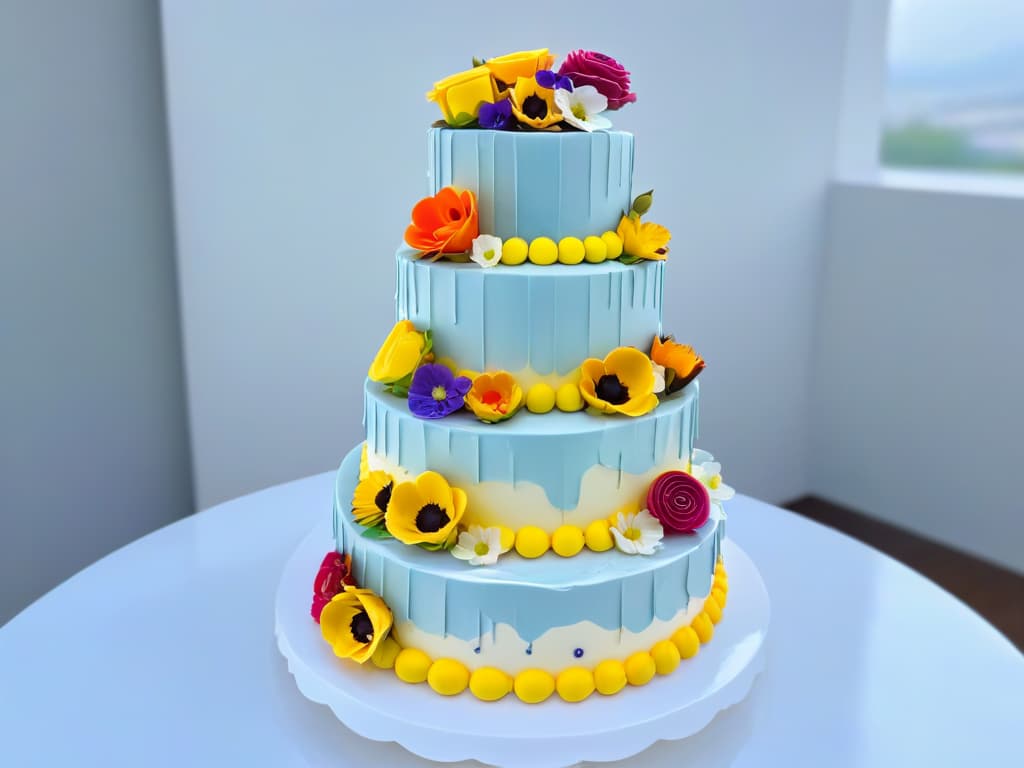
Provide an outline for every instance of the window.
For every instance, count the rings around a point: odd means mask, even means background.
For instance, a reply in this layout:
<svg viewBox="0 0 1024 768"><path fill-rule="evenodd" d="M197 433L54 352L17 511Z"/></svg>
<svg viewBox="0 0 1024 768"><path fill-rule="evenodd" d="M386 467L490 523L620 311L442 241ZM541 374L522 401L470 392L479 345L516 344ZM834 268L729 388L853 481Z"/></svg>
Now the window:
<svg viewBox="0 0 1024 768"><path fill-rule="evenodd" d="M1024 3L1019 0L892 0L889 34L889 62L885 114L880 153L883 166L982 172L1024 173Z"/></svg>

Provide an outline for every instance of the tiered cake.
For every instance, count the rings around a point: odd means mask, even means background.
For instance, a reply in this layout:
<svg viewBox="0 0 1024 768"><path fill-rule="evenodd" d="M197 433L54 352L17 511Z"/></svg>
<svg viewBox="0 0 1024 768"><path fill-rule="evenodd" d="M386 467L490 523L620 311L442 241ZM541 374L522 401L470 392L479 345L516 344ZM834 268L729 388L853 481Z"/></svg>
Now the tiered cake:
<svg viewBox="0 0 1024 768"><path fill-rule="evenodd" d="M645 220L652 194L632 195L634 137L613 130L601 112L634 101L627 74L614 60L591 52L573 52L556 73L546 49L498 57L439 83L429 97L440 104L447 125L430 128L427 148L429 196L416 204L397 263L397 323L373 362L365 389L366 443L349 453L338 472L334 505L335 551L328 553L315 580L313 614L338 657L391 670L406 683L424 683L445 696L468 690L485 702L511 694L537 704L553 694L572 702L642 684L672 671L711 639L729 588L719 557L725 528L721 502L731 494L711 456L695 449L701 357L662 333L668 230Z"/></svg>

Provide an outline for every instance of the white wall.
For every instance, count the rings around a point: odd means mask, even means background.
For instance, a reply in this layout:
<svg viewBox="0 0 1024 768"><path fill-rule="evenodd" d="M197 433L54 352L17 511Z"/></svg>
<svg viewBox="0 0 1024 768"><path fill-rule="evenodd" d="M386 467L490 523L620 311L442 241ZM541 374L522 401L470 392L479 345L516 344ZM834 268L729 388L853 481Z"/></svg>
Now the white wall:
<svg viewBox="0 0 1024 768"><path fill-rule="evenodd" d="M31 600L112 549L193 510L177 307L157 9L147 4L107 0L78 4L45 0L23 0L0 8L0 93L4 94L0 129L0 625Z"/></svg>
<svg viewBox="0 0 1024 768"><path fill-rule="evenodd" d="M674 230L666 327L697 346L710 362L703 379L702 443L725 459L729 479L745 491L776 501L804 492L812 317L827 179L832 171L848 2L649 2L627 12L621 3L520 2L505 12L473 2L402 4L329 2L260 4L234 2L163 4L191 430L198 504L204 506L265 485L333 467L350 446L362 439L360 389L368 362L393 320L393 256L414 201L424 193L426 126L438 117L423 95L434 79L468 66L470 57L545 45L563 53L580 44L621 57L632 70L639 101L617 115L617 126L637 133L636 187L657 189L654 215Z"/></svg>
<svg viewBox="0 0 1024 768"><path fill-rule="evenodd" d="M815 371L810 479L813 492L1024 572L1024 505L1018 488L1024 463L1022 387L1024 380L1024 262L1021 242L1024 196L1016 197L892 188L871 184L837 184L832 192Z"/></svg>

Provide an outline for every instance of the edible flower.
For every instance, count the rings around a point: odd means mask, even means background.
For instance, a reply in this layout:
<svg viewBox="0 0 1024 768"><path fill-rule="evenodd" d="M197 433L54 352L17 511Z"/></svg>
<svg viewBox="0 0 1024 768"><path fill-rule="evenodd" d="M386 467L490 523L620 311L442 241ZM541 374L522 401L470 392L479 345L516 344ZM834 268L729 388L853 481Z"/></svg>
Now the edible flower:
<svg viewBox="0 0 1024 768"><path fill-rule="evenodd" d="M488 59L484 62L484 66L488 69L494 81L496 92L501 95L514 86L519 77L533 78L538 70L548 70L554 62L554 57L547 48L516 52Z"/></svg>
<svg viewBox="0 0 1024 768"><path fill-rule="evenodd" d="M437 103L447 124L453 127L464 127L476 120L482 105L492 103L499 98L489 67L477 66L472 69L455 74L435 83L433 90L426 94L427 100Z"/></svg>
<svg viewBox="0 0 1024 768"><path fill-rule="evenodd" d="M682 389L699 375L705 369L705 363L701 356L694 351L693 347L675 342L671 336L660 337L656 336L653 341L650 356L654 362L665 367L666 375L666 394L671 394Z"/></svg>
<svg viewBox="0 0 1024 768"><path fill-rule="evenodd" d="M730 499L735 496L735 490L722 481L721 464L714 461L713 455L706 451L694 449L691 454L691 466L690 473L706 487L712 503L719 504Z"/></svg>
<svg viewBox="0 0 1024 768"><path fill-rule="evenodd" d="M466 397L466 403L478 419L486 423L496 423L509 418L523 405L524 397L522 389L508 371L500 371L495 373L485 373L477 375L473 381L473 385Z"/></svg>
<svg viewBox="0 0 1024 768"><path fill-rule="evenodd" d="M617 549L627 554L651 555L661 547L661 541L664 535L662 525L646 509L633 513L619 513L610 529Z"/></svg>
<svg viewBox="0 0 1024 768"><path fill-rule="evenodd" d="M622 217L616 231L623 244L623 255L634 260L665 260L669 251L667 245L671 236L670 231L664 226L651 222L642 222L638 215L629 214Z"/></svg>
<svg viewBox="0 0 1024 768"><path fill-rule="evenodd" d="M467 497L463 490L451 487L443 476L433 471L425 471L413 480L398 484L393 490L385 519L386 528L395 538L406 544L419 544L436 545L441 548L450 548L455 542L458 532L458 525L465 511Z"/></svg>
<svg viewBox="0 0 1024 768"><path fill-rule="evenodd" d="M576 88L585 85L593 86L608 99L608 109L617 110L625 105L636 101L636 94L630 91L630 73L614 58L595 51L576 50L567 55L559 69L559 74L570 77Z"/></svg>
<svg viewBox="0 0 1024 768"><path fill-rule="evenodd" d="M647 509L664 527L669 533L692 533L706 523L710 515L710 498L707 490L701 482L691 474L676 469L660 474L650 486L647 498Z"/></svg>
<svg viewBox="0 0 1024 768"><path fill-rule="evenodd" d="M540 86L532 75L531 77L519 77L511 91L511 106L513 114L521 124L538 129L545 129L555 127L563 118L554 100L555 90Z"/></svg>
<svg viewBox="0 0 1024 768"><path fill-rule="evenodd" d="M597 130L607 130L611 128L611 122L600 114L607 109L607 99L592 86L582 86L572 91L557 89L554 93L554 100L565 121L578 129L590 132Z"/></svg>
<svg viewBox="0 0 1024 768"><path fill-rule="evenodd" d="M496 563L499 555L509 550L502 547L501 540L501 529L497 527L484 528L478 525L470 525L468 530L460 533L456 544L451 550L451 554L459 559L468 561L470 565L490 565Z"/></svg>
<svg viewBox="0 0 1024 768"><path fill-rule="evenodd" d="M498 264L502 255L502 240L498 237L491 235L481 235L473 240L472 247L471 259L482 267L487 268L492 267Z"/></svg>
<svg viewBox="0 0 1024 768"><path fill-rule="evenodd" d="M368 527L372 527L384 520L389 504L394 486L394 480L387 472L380 470L368 471L365 478L359 481L353 493L352 504L352 512L353 518L358 524Z"/></svg>
<svg viewBox="0 0 1024 768"><path fill-rule="evenodd" d="M322 610L320 621L322 635L332 647L336 656L351 659L361 664L368 661L388 635L393 623L392 612L380 597L368 589L346 586L344 591L335 596Z"/></svg>
<svg viewBox="0 0 1024 768"><path fill-rule="evenodd" d="M610 414L619 413L635 417L648 413L658 405L658 399L654 392L655 378L650 359L643 353L633 347L620 347L609 353L603 360L592 358L585 361L581 366L580 392L586 402L599 411Z"/></svg>
<svg viewBox="0 0 1024 768"><path fill-rule="evenodd" d="M473 383L465 376L456 377L451 369L442 364L423 364L416 370L409 388L408 401L410 411L419 418L432 419L442 418L462 408L464 404L464 398Z"/></svg>
<svg viewBox="0 0 1024 768"><path fill-rule="evenodd" d="M434 196L421 199L412 210L412 221L405 231L405 242L411 247L420 251L423 256L438 258L446 254L460 254L469 251L473 240L479 233L478 213L475 194L469 190L461 190L448 186L443 188Z"/></svg>
<svg viewBox="0 0 1024 768"><path fill-rule="evenodd" d="M378 351L368 371L368 377L374 381L391 386L411 376L431 347L430 332L418 332L410 320L401 320L395 325Z"/></svg>
<svg viewBox="0 0 1024 768"><path fill-rule="evenodd" d="M311 617L319 624L323 608L339 593L343 590L346 584L352 584L351 567L351 556L341 554L335 551L325 554L314 581Z"/></svg>
<svg viewBox="0 0 1024 768"><path fill-rule="evenodd" d="M478 120L481 128L497 130L508 130L515 127L516 123L513 117L511 103L508 98L504 98L492 104L484 104L480 107Z"/></svg>
<svg viewBox="0 0 1024 768"><path fill-rule="evenodd" d="M557 90L562 89L571 92L574 88L572 81L569 77L555 73L551 70L538 70L535 76L535 78L540 86Z"/></svg>

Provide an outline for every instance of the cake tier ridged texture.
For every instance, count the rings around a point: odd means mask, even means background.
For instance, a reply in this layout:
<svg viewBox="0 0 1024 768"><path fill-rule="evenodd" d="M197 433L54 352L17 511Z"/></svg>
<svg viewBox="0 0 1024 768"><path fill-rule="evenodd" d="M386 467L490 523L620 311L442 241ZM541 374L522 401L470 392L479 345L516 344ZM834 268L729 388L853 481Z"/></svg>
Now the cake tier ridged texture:
<svg viewBox="0 0 1024 768"><path fill-rule="evenodd" d="M466 411L438 420L419 419L410 413L404 400L383 391L382 386L368 381L365 393L365 420L369 468L386 470L401 482L429 469L442 474L450 484L467 492L468 500L465 522L518 528L531 524L552 532L561 525L585 526L625 507L642 508L649 484L664 471L686 469L698 428L698 385L696 381L646 416L609 418L582 412L535 414L524 411L500 425L482 424Z"/></svg>
<svg viewBox="0 0 1024 768"><path fill-rule="evenodd" d="M539 266L530 264L482 269L475 263L432 262L417 259L414 251L402 248L397 253L396 319L412 321L417 328L430 328L438 353L455 361L460 368L477 371L508 370L527 387L542 378L555 386L574 373L587 357L602 357L618 346L633 346L648 352L655 334L661 334L664 286L664 262L652 261L628 266L616 261L593 264Z"/></svg>
<svg viewBox="0 0 1024 768"><path fill-rule="evenodd" d="M724 532L720 519L713 517L692 535L666 538L663 548L651 556L635 557L614 551L602 553L584 552L568 560L552 555L529 561L510 553L491 566L476 569L452 557L387 540L367 538L348 513L349 501L358 479L359 453L356 449L345 458L337 477L334 520L338 551L351 555L356 582L381 596L394 614L394 636L401 646L420 649L433 658L455 658L470 669L491 666L512 674L526 668L541 668L553 673L577 664L592 665L609 658L622 658L648 647L694 619L709 594Z"/></svg>
<svg viewBox="0 0 1024 768"><path fill-rule="evenodd" d="M462 129L431 128L428 137L428 178L430 195L449 185L474 191L478 199L480 232L504 238L520 237L528 240L543 236L556 240L569 236L581 238L614 229L632 201L633 135L623 132L520 132Z"/></svg>

